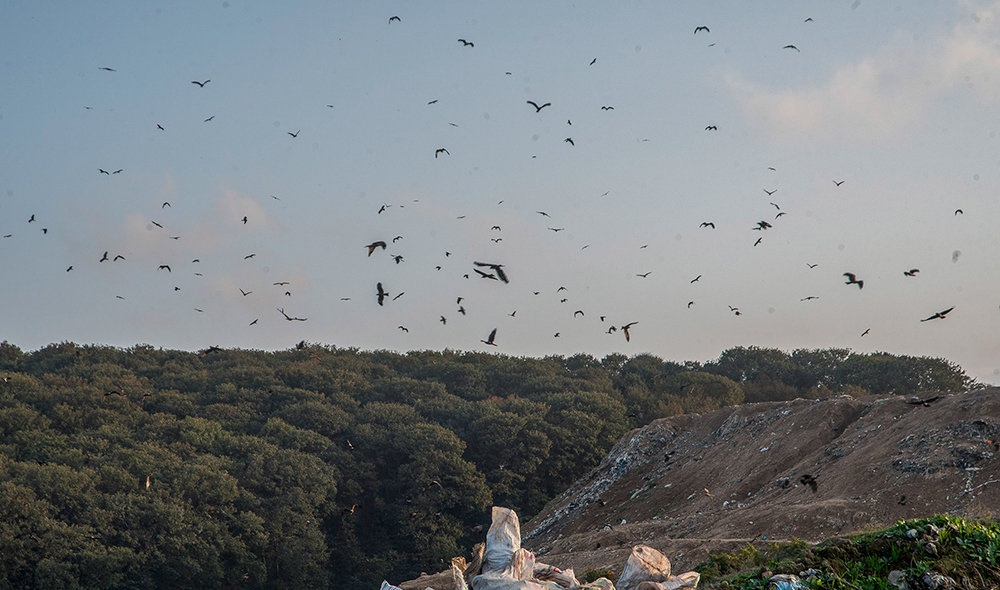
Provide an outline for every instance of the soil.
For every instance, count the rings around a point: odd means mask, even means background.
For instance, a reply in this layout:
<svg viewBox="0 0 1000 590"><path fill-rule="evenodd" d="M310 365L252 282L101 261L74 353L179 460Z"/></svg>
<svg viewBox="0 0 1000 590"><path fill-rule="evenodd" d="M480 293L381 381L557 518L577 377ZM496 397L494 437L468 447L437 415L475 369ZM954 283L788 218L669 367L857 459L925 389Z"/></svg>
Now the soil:
<svg viewBox="0 0 1000 590"><path fill-rule="evenodd" d="M693 569L712 552L733 550L745 545L795 539L816 542L843 535L888 526L898 521L943 513L971 517L993 517L1000 504L1000 387L963 393L857 399L849 397L740 405L705 414L689 414L658 420L625 436L598 467L569 488L529 522L521 523L522 545L534 551L538 561L573 570L581 580L586 571L599 568L619 573L635 544L649 545L667 555L675 573ZM408 586L422 590L431 584L414 579ZM816 489L810 488L808 475L815 479Z"/></svg>

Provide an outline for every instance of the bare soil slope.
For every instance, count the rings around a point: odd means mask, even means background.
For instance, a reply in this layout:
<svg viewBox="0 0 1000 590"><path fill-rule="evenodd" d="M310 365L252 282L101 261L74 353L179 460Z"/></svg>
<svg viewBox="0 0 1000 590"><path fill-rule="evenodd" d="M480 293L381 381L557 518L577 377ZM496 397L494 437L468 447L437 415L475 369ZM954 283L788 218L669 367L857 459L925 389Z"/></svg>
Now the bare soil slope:
<svg viewBox="0 0 1000 590"><path fill-rule="evenodd" d="M692 568L712 551L730 550L746 543L797 538L811 542L939 513L978 517L995 515L1000 509L1000 391L994 388L967 393L872 399L837 398L741 405L702 415L684 415L656 421L627 435L602 463L522 527L523 545L535 551L540 561L582 573L597 566L619 571L634 544L647 544L667 554L677 572ZM817 491L799 482L806 473L816 478Z"/></svg>

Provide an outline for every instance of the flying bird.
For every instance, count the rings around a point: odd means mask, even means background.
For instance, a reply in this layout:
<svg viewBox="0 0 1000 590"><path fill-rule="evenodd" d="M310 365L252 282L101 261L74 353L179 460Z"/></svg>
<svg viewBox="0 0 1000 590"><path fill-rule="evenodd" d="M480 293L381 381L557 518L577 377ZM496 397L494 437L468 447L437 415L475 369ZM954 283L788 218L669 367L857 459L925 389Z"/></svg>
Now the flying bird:
<svg viewBox="0 0 1000 590"><path fill-rule="evenodd" d="M297 138L301 130L297 130L297 131L293 133L291 132L287 132L288 134L289 135L294 138Z"/></svg>
<svg viewBox="0 0 1000 590"><path fill-rule="evenodd" d="M168 271L168 272L172 272L171 269L172 268L168 265L164 264L158 266L157 270L162 270L164 269Z"/></svg>
<svg viewBox="0 0 1000 590"><path fill-rule="evenodd" d="M547 102L543 104L540 106L535 102L531 100L527 100L526 103L531 105L536 109L536 113L541 111L542 109L546 107L551 106L551 102Z"/></svg>
<svg viewBox="0 0 1000 590"><path fill-rule="evenodd" d="M702 276L700 273L699 275L690 281L691 284L698 281Z"/></svg>
<svg viewBox="0 0 1000 590"><path fill-rule="evenodd" d="M921 322L924 322L936 319L944 319L947 314L952 311L955 307L954 306L942 311L937 312L930 316L926 318L921 320Z"/></svg>
<svg viewBox="0 0 1000 590"><path fill-rule="evenodd" d="M450 155L450 153L447 149L443 148L439 148L435 150L435 158L439 158L437 157L442 153L449 155Z"/></svg>
<svg viewBox="0 0 1000 590"><path fill-rule="evenodd" d="M278 311L283 315L286 320L291 321L306 321L307 318L302 318L289 316L284 310L283 308L277 308Z"/></svg>
<svg viewBox="0 0 1000 590"><path fill-rule="evenodd" d="M379 306L383 306L385 297L389 294L385 291L381 282L377 282L377 301Z"/></svg>
<svg viewBox="0 0 1000 590"><path fill-rule="evenodd" d="M637 324L639 322L631 322L627 324L620 327L620 328L624 333L626 341L630 341L630 334L629 330L632 326Z"/></svg>
<svg viewBox="0 0 1000 590"><path fill-rule="evenodd" d="M757 226L751 229L758 230L765 230L772 227L772 225L766 221L762 220L758 222L757 221Z"/></svg>
<svg viewBox="0 0 1000 590"><path fill-rule="evenodd" d="M601 110L614 110L616 109L612 106L603 106L602 105Z"/></svg>
<svg viewBox="0 0 1000 590"><path fill-rule="evenodd" d="M250 291L245 291L241 288L239 288L240 291L243 296L246 296L254 292Z"/></svg>
<svg viewBox="0 0 1000 590"><path fill-rule="evenodd" d="M718 129L716 125L709 125L705 127L706 132L707 131L715 131Z"/></svg>
<svg viewBox="0 0 1000 590"><path fill-rule="evenodd" d="M474 47L474 43L466 40L464 39L458 39L457 41L463 44L463 46L469 46Z"/></svg>
<svg viewBox="0 0 1000 590"><path fill-rule="evenodd" d="M705 26L697 26L694 30L694 34L696 34L700 31L710 32L710 31L709 27Z"/></svg>
<svg viewBox="0 0 1000 590"><path fill-rule="evenodd" d="M507 276L502 269L503 265L499 264L478 262L474 261L474 265L481 267L487 267L492 269L496 274L496 278L505 283L510 283Z"/></svg>
<svg viewBox="0 0 1000 590"><path fill-rule="evenodd" d="M792 49L798 52L800 52L799 48L797 48L794 44L784 45L783 49Z"/></svg>
<svg viewBox="0 0 1000 590"><path fill-rule="evenodd" d="M917 275L916 274L920 272L918 268L914 268L906 271L902 271L905 276L913 277Z"/></svg>
<svg viewBox="0 0 1000 590"><path fill-rule="evenodd" d="M401 20L399 16L395 16L395 15L389 17L388 22L390 23L394 21L399 22L401 22Z"/></svg>
<svg viewBox="0 0 1000 590"><path fill-rule="evenodd" d="M207 123L213 120L214 120L214 115L212 115L202 121Z"/></svg>
<svg viewBox="0 0 1000 590"><path fill-rule="evenodd" d="M646 271L648 272L637 274L636 275L636 276L644 278L646 278L650 275L652 271Z"/></svg>
<svg viewBox="0 0 1000 590"><path fill-rule="evenodd" d="M837 186L839 187L840 186L846 181L844 180L839 180L841 181L833 180L833 183Z"/></svg>
<svg viewBox="0 0 1000 590"><path fill-rule="evenodd" d="M863 337L868 334L870 333L870 328L866 328L861 334L861 337Z"/></svg>
<svg viewBox="0 0 1000 590"><path fill-rule="evenodd" d="M575 142L574 141L571 137L568 137L564 139L564 142L569 143L574 146L575 146Z"/></svg>
<svg viewBox="0 0 1000 590"><path fill-rule="evenodd" d="M111 72L115 72L118 70L108 67L99 67L99 70Z"/></svg>
<svg viewBox="0 0 1000 590"><path fill-rule="evenodd" d="M596 56L595 58L591 59L593 60L588 64L591 66L595 64L597 60Z"/></svg>
<svg viewBox="0 0 1000 590"><path fill-rule="evenodd" d="M494 328L489 334L486 340L480 340L485 344L493 346L497 346L494 341L496 336L497 328Z"/></svg>
<svg viewBox="0 0 1000 590"><path fill-rule="evenodd" d="M964 211L960 208L955 210L954 215L964 214Z"/></svg>
<svg viewBox="0 0 1000 590"><path fill-rule="evenodd" d="M702 222L699 227L703 228L708 227L715 229L715 225L714 222Z"/></svg>
<svg viewBox="0 0 1000 590"><path fill-rule="evenodd" d="M100 259L99 262L104 262L109 260L108 253L108 251L105 251L103 255Z"/></svg>
<svg viewBox="0 0 1000 590"><path fill-rule="evenodd" d="M107 175L110 175L110 173L106 170L99 168L99 173Z"/></svg>
<svg viewBox="0 0 1000 590"><path fill-rule="evenodd" d="M387 242L379 240L367 245L364 247L368 248L368 256L370 257L375 250L380 247L384 250L388 247L386 243Z"/></svg>
<svg viewBox="0 0 1000 590"><path fill-rule="evenodd" d="M210 79L206 79L206 80L202 82L195 80L191 81L191 83L196 85L202 88L211 81Z"/></svg>
<svg viewBox="0 0 1000 590"><path fill-rule="evenodd" d="M845 284L857 284L859 289L863 289L864 280L857 280L855 273L846 272L842 274L848 279Z"/></svg>

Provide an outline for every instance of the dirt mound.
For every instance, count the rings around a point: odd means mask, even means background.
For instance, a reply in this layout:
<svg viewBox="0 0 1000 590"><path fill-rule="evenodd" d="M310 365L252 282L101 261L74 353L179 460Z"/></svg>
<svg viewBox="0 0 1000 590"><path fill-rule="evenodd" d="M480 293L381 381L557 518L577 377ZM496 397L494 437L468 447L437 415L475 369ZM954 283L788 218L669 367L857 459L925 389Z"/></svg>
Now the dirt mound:
<svg viewBox="0 0 1000 590"><path fill-rule="evenodd" d="M859 399L848 397L741 405L702 415L684 415L656 421L627 435L595 470L571 487L523 527L525 544L547 563L573 568L581 574L591 568L620 568L635 543L647 544L667 554L678 571L691 568L713 551L730 550L749 542L760 543L794 538L813 541L939 513L976 517L991 516L1000 506L1000 387L966 393Z"/></svg>

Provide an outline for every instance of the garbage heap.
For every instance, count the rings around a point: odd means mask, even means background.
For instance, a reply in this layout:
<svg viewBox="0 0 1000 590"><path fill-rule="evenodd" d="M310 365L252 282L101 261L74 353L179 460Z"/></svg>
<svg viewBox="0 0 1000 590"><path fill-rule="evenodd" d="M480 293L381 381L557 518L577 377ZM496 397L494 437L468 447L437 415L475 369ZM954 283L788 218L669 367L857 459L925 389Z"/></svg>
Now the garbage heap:
<svg viewBox="0 0 1000 590"><path fill-rule="evenodd" d="M463 557L453 558L450 571L434 577L439 582L425 588L434 590L616 590L616 584L604 577L583 584L576 578L572 569L563 569L536 561L534 554L521 546L520 526L517 514L509 508L492 507L492 525L487 534L485 543L475 545L470 561ZM617 590L673 590L696 587L701 575L692 571L676 576L671 575L669 559L656 549L642 545L635 545L617 580ZM384 581L380 590L402 590Z"/></svg>

